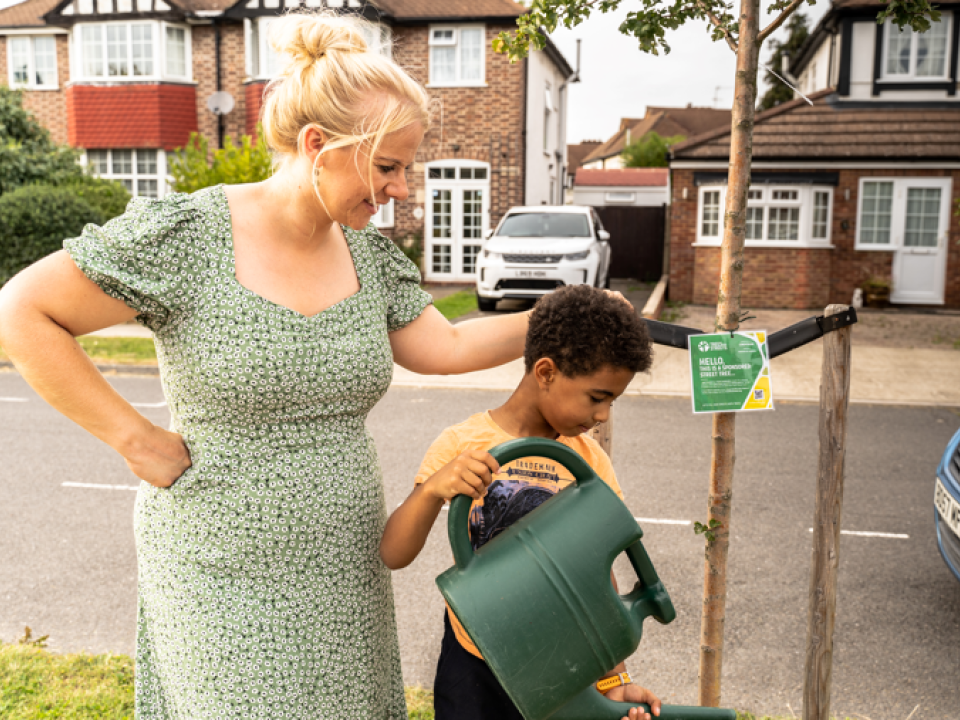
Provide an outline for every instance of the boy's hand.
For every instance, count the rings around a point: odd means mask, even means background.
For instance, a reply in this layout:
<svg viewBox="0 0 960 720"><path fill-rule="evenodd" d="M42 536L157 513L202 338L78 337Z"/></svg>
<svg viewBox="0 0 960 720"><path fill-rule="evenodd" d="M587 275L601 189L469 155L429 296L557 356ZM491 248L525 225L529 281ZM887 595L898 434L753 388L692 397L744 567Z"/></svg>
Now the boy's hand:
<svg viewBox="0 0 960 720"><path fill-rule="evenodd" d="M650 707L651 713L644 713L641 708L631 708L628 715L623 717L622 720L648 720L659 715L661 702L657 696L649 690L636 684L628 684L611 689L605 697L618 702L637 703L645 703Z"/></svg>
<svg viewBox="0 0 960 720"><path fill-rule="evenodd" d="M449 500L463 493L477 500L485 495L487 486L492 482L493 474L499 471L500 466L488 452L478 451L465 451L448 463L424 482L424 491L438 499Z"/></svg>

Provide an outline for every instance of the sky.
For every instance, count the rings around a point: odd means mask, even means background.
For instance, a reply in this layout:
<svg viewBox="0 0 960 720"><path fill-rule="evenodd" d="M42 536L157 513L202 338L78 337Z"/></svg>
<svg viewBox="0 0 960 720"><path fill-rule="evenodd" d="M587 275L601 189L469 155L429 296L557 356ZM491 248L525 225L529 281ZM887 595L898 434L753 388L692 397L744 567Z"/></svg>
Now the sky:
<svg viewBox="0 0 960 720"><path fill-rule="evenodd" d="M590 139L606 140L618 130L621 117L643 117L646 106L684 107L691 102L694 106L731 108L736 57L723 42L711 42L705 22L693 21L666 36L672 50L668 55L653 56L640 51L635 40L620 33L618 27L627 13L639 3L625 0L619 11L607 14L596 13L575 29L560 28L551 37L572 66L576 64L576 39L581 38L581 82L570 85L568 104L568 144ZM829 0L820 0L815 6L802 6L812 28L829 6ZM21 0L0 0L1 9ZM761 52L761 62L771 54L765 47ZM778 32L781 39L786 38L782 27ZM767 14L764 26L773 17ZM764 72L761 67L761 85Z"/></svg>
<svg viewBox="0 0 960 720"><path fill-rule="evenodd" d="M735 55L724 42L712 42L705 22L691 21L680 29L666 34L672 52L656 56L641 52L634 38L620 34L618 27L626 15L637 3L625 0L619 11L605 15L596 13L575 29L560 28L550 36L571 65L576 65L576 39L581 38L581 82L569 85L567 143L575 144L585 140L606 140L618 130L621 117L643 118L646 106L683 107L692 102L693 106L731 108L735 73ZM820 0L814 7L802 6L812 28L829 6L828 0ZM765 45L761 52L761 63L771 54ZM782 26L774 36L785 40L786 34ZM761 67L761 95L764 71ZM773 18L767 15L764 26Z"/></svg>

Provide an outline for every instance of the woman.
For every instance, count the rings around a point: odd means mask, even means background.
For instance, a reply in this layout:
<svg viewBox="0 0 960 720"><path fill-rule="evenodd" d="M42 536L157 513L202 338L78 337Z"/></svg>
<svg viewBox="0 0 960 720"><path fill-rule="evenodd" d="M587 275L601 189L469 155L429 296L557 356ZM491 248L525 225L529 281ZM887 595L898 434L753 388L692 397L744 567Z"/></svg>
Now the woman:
<svg viewBox="0 0 960 720"><path fill-rule="evenodd" d="M137 718L406 718L389 572L379 560L378 545L386 514L378 459L363 420L390 385L393 361L418 373L461 373L495 366L519 357L528 320L525 313L452 326L431 306L414 265L368 224L379 204L408 197L405 177L428 125L427 99L422 88L390 61L368 50L355 23L334 17L294 15L280 19L272 42L290 61L267 98L262 115L264 138L281 159L276 174L265 182L132 203L126 214L65 243L65 249L24 270L0 292L0 342L27 381L53 406L118 451L142 480L134 514L138 557ZM73 337L134 318L153 329L173 431L153 426L105 382Z"/></svg>

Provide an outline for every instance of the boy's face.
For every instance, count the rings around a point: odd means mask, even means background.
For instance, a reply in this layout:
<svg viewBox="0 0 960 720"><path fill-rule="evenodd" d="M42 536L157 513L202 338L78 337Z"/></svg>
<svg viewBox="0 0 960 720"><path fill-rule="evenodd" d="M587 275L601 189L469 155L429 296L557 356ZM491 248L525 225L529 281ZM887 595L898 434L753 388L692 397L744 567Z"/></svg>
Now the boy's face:
<svg viewBox="0 0 960 720"><path fill-rule="evenodd" d="M539 408L543 417L559 435L570 437L587 432L597 424L608 420L613 401L623 393L635 374L628 369L609 366L603 366L593 374L571 377L560 372L551 358L542 358L535 363L533 370L539 387Z"/></svg>

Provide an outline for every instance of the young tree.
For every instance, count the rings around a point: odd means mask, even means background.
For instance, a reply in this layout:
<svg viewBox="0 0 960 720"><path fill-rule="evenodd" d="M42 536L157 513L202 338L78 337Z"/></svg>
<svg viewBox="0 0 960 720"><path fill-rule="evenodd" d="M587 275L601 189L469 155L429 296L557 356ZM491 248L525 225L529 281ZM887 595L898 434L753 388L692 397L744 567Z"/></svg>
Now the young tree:
<svg viewBox="0 0 960 720"><path fill-rule="evenodd" d="M664 138L652 130L625 147L621 154L623 167L669 167L669 148L674 145L686 139L684 135L678 135Z"/></svg>
<svg viewBox="0 0 960 720"><path fill-rule="evenodd" d="M784 102L794 99L793 91L778 78L771 70L783 76L783 60L791 58L800 48L809 36L808 20L804 14L798 11L790 17L786 25L788 36L785 42L775 38L770 40L771 54L766 64L768 68L764 77L764 82L768 85L768 89L761 98L758 105L758 111L768 110Z"/></svg>
<svg viewBox="0 0 960 720"><path fill-rule="evenodd" d="M747 197L750 180L759 55L762 42L778 29L803 2L813 5L816 0L771 0L766 9L776 17L762 29L760 0L741 0L737 17L725 0L533 0L528 12L518 18L515 37L503 32L493 42L494 49L516 60L526 55L531 47L542 50L545 46L544 33L552 32L560 25L573 28L595 11L610 12L627 3L637 8L629 12L619 31L637 39L641 51L657 54L670 52L665 33L693 20L709 23L713 41L724 41L736 55L735 94L731 122L730 157L721 254L721 271L715 330L728 331L738 330L741 318L741 295ZM713 440L705 562L705 578L701 630L699 703L703 706L719 706L726 591L726 561L729 541L735 437L735 413L718 413L713 416ZM926 31L941 15L927 0L889 0L878 16L878 23L890 18L900 27L910 25L915 31Z"/></svg>

